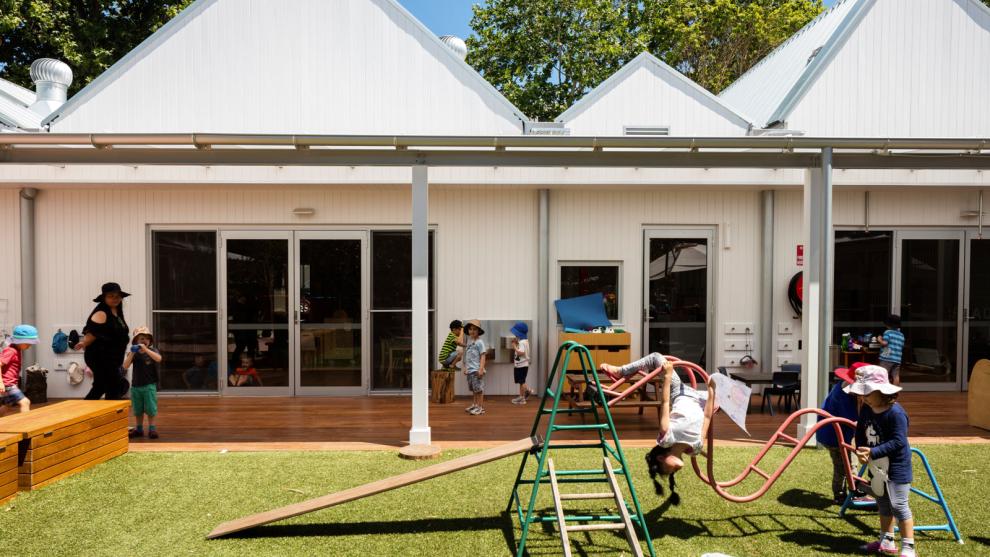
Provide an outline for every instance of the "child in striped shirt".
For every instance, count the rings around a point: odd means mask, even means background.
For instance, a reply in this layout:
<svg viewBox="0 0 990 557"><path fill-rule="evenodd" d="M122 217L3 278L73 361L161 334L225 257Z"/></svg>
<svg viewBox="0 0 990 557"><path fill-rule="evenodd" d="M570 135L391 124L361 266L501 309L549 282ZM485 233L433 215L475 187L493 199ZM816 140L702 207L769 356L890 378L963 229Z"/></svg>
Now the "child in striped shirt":
<svg viewBox="0 0 990 557"><path fill-rule="evenodd" d="M904 334L900 331L901 321L899 315L891 314L884 320L884 325L888 328L878 340L883 348L879 357L879 365L887 370L890 382L894 385L900 385L900 378L899 374L905 340Z"/></svg>
<svg viewBox="0 0 990 557"><path fill-rule="evenodd" d="M461 347L464 347L463 334L463 323L459 320L454 320L449 325L450 331L445 340L440 350L438 358L441 368L446 369L454 368L461 359L462 355Z"/></svg>

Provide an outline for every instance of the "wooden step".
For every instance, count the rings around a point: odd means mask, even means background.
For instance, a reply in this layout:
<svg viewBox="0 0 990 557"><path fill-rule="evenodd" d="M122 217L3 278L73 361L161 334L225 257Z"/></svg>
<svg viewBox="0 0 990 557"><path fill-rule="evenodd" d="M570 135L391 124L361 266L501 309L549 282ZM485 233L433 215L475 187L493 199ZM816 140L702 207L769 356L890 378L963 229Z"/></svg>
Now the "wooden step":
<svg viewBox="0 0 990 557"><path fill-rule="evenodd" d="M614 499L614 494L610 492L604 493L582 493L564 494L560 494L560 500L582 500L605 499Z"/></svg>
<svg viewBox="0 0 990 557"><path fill-rule="evenodd" d="M597 524L583 524L572 526L567 526L566 528L568 532L594 531L603 530L613 530L620 531L626 529L626 525L622 523L599 523Z"/></svg>

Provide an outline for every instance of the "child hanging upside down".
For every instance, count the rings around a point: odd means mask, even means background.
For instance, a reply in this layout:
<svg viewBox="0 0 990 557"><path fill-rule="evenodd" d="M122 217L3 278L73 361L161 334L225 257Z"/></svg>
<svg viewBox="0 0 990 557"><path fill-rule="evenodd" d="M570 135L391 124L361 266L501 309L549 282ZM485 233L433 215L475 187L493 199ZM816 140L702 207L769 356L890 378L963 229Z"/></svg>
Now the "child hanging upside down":
<svg viewBox="0 0 990 557"><path fill-rule="evenodd" d="M652 353L643 358L620 367L604 364L600 366L601 371L614 379L631 376L640 371L647 373L661 367L663 368L663 384L660 411L658 415L660 431L657 440L657 445L646 456L648 470L658 495L663 495L663 487L655 476L660 475L668 476L671 491L670 500L672 504L679 504L680 496L676 493L674 474L684 467L683 454L699 454L703 449L714 407L714 382L708 381L707 392L684 385L674 370L674 366L659 353Z"/></svg>

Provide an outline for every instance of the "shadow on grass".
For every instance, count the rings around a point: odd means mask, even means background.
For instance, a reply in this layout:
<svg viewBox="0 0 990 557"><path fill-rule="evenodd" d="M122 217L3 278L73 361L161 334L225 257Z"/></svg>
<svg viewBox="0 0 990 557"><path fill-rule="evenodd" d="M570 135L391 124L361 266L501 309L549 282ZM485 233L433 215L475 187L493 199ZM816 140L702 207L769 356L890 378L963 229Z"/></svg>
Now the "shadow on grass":
<svg viewBox="0 0 990 557"><path fill-rule="evenodd" d="M828 498L819 493L798 488L794 488L784 492L777 499L779 503L791 507L819 510L825 510L835 504Z"/></svg>
<svg viewBox="0 0 990 557"><path fill-rule="evenodd" d="M353 536L403 534L420 534L424 532L456 531L481 531L501 529L507 539L514 539L510 522L506 533L505 521L496 516L486 517L421 519L402 521L378 521L343 523L328 523L285 525L273 525L263 526L231 534L226 538L239 539L298 537Z"/></svg>
<svg viewBox="0 0 990 557"><path fill-rule="evenodd" d="M802 551L813 550L831 553L848 554L853 554L861 552L860 547L871 540L862 536L854 536L846 534L833 534L825 532L799 530L780 535L779 537L781 541L801 546Z"/></svg>
<svg viewBox="0 0 990 557"><path fill-rule="evenodd" d="M983 545L990 546L990 538L978 536L972 536L963 538L967 541L972 541Z"/></svg>

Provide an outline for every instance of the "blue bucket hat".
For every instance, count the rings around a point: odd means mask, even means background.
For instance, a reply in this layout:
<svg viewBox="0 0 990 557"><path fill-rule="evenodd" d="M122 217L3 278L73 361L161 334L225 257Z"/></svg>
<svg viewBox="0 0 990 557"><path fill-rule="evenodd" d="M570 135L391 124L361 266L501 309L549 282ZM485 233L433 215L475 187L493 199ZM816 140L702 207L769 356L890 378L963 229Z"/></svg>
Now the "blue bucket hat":
<svg viewBox="0 0 990 557"><path fill-rule="evenodd" d="M25 324L21 324L14 327L11 339L11 344L38 344L38 330L33 326Z"/></svg>
<svg viewBox="0 0 990 557"><path fill-rule="evenodd" d="M526 323L522 322L517 322L509 332L519 339L526 339L528 334L528 327Z"/></svg>

